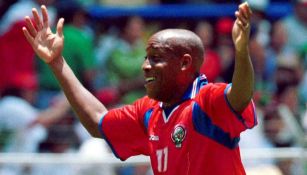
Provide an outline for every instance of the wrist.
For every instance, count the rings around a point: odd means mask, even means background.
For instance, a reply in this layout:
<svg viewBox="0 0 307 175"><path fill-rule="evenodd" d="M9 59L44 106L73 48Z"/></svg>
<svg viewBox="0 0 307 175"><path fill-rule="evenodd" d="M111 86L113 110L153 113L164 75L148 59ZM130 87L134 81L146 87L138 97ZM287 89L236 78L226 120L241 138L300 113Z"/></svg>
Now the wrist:
<svg viewBox="0 0 307 175"><path fill-rule="evenodd" d="M243 55L248 54L249 53L249 49L248 46L243 46L245 47L235 47L235 50L236 54Z"/></svg>
<svg viewBox="0 0 307 175"><path fill-rule="evenodd" d="M62 66L65 60L64 60L63 56L58 56L60 57L55 58L48 63L45 64L48 64L49 67L54 68L61 66Z"/></svg>

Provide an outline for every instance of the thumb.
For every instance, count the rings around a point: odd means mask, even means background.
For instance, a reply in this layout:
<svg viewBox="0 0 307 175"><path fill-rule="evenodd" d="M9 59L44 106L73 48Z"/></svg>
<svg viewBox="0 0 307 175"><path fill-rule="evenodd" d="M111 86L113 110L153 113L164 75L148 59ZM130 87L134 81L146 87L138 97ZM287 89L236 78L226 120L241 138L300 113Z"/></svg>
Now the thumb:
<svg viewBox="0 0 307 175"><path fill-rule="evenodd" d="M64 18L60 18L58 21L57 26L57 32L58 36L63 37L63 32Z"/></svg>

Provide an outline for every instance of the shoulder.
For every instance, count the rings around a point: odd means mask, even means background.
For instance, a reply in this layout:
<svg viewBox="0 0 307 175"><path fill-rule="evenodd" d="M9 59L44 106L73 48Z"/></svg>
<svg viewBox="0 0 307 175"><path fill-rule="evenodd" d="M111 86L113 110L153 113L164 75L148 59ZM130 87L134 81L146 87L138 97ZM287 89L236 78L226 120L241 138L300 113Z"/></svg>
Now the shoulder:
<svg viewBox="0 0 307 175"><path fill-rule="evenodd" d="M226 102L226 94L228 90L231 86L231 84L221 83L209 83L201 88L199 92L195 97L195 101L202 106L205 106L210 107L211 105L215 105Z"/></svg>
<svg viewBox="0 0 307 175"><path fill-rule="evenodd" d="M124 115L135 116L141 117L142 116L149 110L153 108L157 105L159 104L159 102L155 100L151 99L147 96L145 96L135 101L134 103L118 107L119 108L114 108L110 110L109 110L108 114L112 114L116 115L120 114Z"/></svg>
<svg viewBox="0 0 307 175"><path fill-rule="evenodd" d="M200 91L199 95L211 95L209 96L220 94L222 94L220 93L224 94L224 91L228 88L230 84L222 83L208 83L207 85L203 86L200 90Z"/></svg>
<svg viewBox="0 0 307 175"><path fill-rule="evenodd" d="M155 100L148 97L149 96L145 96L139 99L134 102L135 103L133 104L141 109L147 110L154 107L154 106L158 105L159 102Z"/></svg>

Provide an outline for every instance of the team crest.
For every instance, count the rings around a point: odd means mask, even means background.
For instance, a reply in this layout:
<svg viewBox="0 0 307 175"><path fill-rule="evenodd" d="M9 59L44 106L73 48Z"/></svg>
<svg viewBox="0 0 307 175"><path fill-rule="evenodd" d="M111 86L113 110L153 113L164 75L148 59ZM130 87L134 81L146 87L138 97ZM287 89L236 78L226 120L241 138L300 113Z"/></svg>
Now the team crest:
<svg viewBox="0 0 307 175"><path fill-rule="evenodd" d="M173 133L171 135L172 140L177 148L181 148L182 144L183 140L184 141L186 134L186 130L184 126L182 125L176 125L174 128Z"/></svg>

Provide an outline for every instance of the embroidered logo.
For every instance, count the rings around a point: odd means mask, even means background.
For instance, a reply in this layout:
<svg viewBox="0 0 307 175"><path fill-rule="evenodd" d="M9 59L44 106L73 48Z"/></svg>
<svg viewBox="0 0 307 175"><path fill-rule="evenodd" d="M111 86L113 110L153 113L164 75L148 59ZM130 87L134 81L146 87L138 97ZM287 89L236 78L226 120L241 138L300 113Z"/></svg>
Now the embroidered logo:
<svg viewBox="0 0 307 175"><path fill-rule="evenodd" d="M182 125L176 125L174 128L174 129L171 135L172 140L177 148L181 148L182 144L183 140L184 141L186 134L186 130L184 126Z"/></svg>

